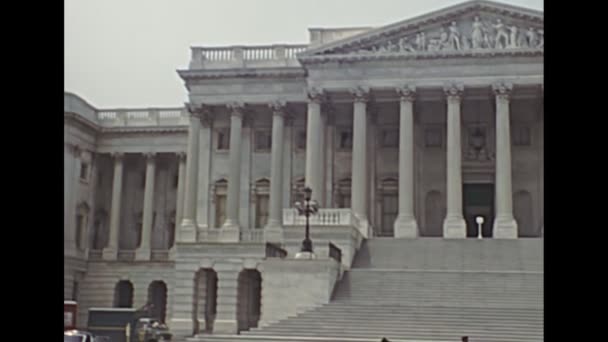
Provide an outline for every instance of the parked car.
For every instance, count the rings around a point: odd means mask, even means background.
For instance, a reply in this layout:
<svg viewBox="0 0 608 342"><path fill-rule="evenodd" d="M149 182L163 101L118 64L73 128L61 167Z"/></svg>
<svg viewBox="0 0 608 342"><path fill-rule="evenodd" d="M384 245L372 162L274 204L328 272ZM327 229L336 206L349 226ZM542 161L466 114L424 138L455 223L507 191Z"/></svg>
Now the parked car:
<svg viewBox="0 0 608 342"><path fill-rule="evenodd" d="M152 318L139 318L136 328L137 334L137 342L166 342L171 341L172 335L169 331L168 327L164 324L157 320Z"/></svg>
<svg viewBox="0 0 608 342"><path fill-rule="evenodd" d="M110 342L110 338L103 336L96 336L90 332L79 330L68 330L64 332L64 342Z"/></svg>

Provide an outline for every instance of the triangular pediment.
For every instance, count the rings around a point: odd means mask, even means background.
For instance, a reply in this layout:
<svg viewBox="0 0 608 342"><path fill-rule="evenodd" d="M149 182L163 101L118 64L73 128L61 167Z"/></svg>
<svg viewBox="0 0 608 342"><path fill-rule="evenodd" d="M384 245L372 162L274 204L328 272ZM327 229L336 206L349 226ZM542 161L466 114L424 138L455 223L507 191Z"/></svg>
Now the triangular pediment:
<svg viewBox="0 0 608 342"><path fill-rule="evenodd" d="M351 56L403 56L412 55L417 56L438 55L460 55L469 53L532 52L542 53L544 45L544 19L543 12L489 1L474 0L372 30L308 50L299 55L301 61Z"/></svg>

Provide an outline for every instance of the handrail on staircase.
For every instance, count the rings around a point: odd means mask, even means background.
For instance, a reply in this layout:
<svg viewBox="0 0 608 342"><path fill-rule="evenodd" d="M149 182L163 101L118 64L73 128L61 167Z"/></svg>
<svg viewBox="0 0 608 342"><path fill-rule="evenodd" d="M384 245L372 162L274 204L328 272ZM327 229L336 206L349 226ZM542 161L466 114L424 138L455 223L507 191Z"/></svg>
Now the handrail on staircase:
<svg viewBox="0 0 608 342"><path fill-rule="evenodd" d="M341 249L337 247L337 246L330 242L329 243L329 257L334 259L340 263L341 263L342 259L342 256Z"/></svg>
<svg viewBox="0 0 608 342"><path fill-rule="evenodd" d="M266 253L265 253L267 258L273 258L277 257L280 258L284 258L288 255L287 251L276 244L267 242L266 245Z"/></svg>

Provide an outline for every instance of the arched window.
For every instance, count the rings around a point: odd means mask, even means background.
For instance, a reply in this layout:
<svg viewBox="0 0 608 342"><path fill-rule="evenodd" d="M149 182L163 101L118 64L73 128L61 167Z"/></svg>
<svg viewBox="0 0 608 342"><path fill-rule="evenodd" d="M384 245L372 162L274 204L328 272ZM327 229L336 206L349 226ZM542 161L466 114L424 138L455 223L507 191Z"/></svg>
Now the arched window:
<svg viewBox="0 0 608 342"><path fill-rule="evenodd" d="M210 333L213 331L213 325L217 310L217 285L218 281L217 274L213 269L208 268L198 270L195 276L194 287L195 285L195 299L193 302L193 311L195 330L194 328L195 333L199 333L203 331ZM199 321L203 321L204 326L199 326Z"/></svg>
<svg viewBox="0 0 608 342"><path fill-rule="evenodd" d="M224 223L226 219L226 207L227 191L227 187L228 183L226 179L221 179L216 181L214 185L214 191L215 213L215 227L220 228Z"/></svg>
<svg viewBox="0 0 608 342"><path fill-rule="evenodd" d="M254 189L255 213L255 224L254 228L264 228L266 225L268 220L269 212L270 186L270 181L265 178L256 181Z"/></svg>
<svg viewBox="0 0 608 342"><path fill-rule="evenodd" d="M85 246L86 227L88 222L89 210L89 205L85 202L80 203L77 208L76 221L75 237L76 247L80 250L84 250Z"/></svg>
<svg viewBox="0 0 608 342"><path fill-rule="evenodd" d="M513 211L514 217L518 225L519 237L535 237L539 235L538 231L535 228L533 219L533 215L532 198L529 192L525 190L522 190L515 193L513 199Z"/></svg>
<svg viewBox="0 0 608 342"><path fill-rule="evenodd" d="M131 282L127 280L122 280L117 283L115 287L114 302L114 307L123 308L131 308L133 304L133 286Z"/></svg>
<svg viewBox="0 0 608 342"><path fill-rule="evenodd" d="M155 318L164 323L166 318L167 291L167 285L162 281L154 281L149 285L148 292L148 303L152 304L150 311L151 317Z"/></svg>
<svg viewBox="0 0 608 342"><path fill-rule="evenodd" d="M338 208L351 208L351 178L343 178L336 183L334 190L334 196L335 206Z"/></svg>
<svg viewBox="0 0 608 342"><path fill-rule="evenodd" d="M430 236L439 237L443 236L443 220L446 214L446 209L444 200L442 195L439 191L433 190L426 193L425 204L425 227L420 231L424 232L424 236Z"/></svg>

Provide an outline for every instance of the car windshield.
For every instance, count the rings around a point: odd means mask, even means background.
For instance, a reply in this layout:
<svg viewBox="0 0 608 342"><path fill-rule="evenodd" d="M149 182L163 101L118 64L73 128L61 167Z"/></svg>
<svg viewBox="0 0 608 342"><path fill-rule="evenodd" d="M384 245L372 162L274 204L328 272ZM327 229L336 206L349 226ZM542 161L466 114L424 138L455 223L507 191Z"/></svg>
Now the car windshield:
<svg viewBox="0 0 608 342"><path fill-rule="evenodd" d="M84 336L80 335L64 335L64 342L83 342L84 338Z"/></svg>

